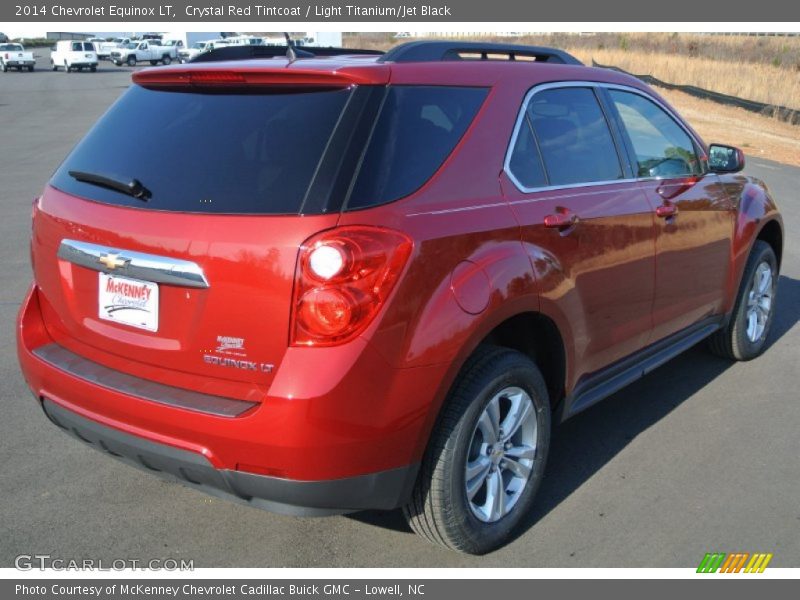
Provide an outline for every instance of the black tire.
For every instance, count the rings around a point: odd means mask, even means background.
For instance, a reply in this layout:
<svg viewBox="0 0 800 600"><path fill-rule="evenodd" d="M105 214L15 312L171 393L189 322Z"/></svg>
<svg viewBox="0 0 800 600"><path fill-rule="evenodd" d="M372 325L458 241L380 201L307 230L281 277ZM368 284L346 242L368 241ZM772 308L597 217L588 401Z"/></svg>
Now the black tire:
<svg viewBox="0 0 800 600"><path fill-rule="evenodd" d="M90 69L91 72L93 73L97 71L97 66L91 66Z"/></svg>
<svg viewBox="0 0 800 600"><path fill-rule="evenodd" d="M550 439L550 408L546 384L537 366L523 354L512 350L491 346L482 346L469 359L453 385L429 443L411 499L402 510L412 530L430 541L461 552L472 554L485 554L507 543L512 537L515 529L530 508L543 477ZM535 409L536 429L536 452L527 481L515 504L505 516L493 522L486 522L476 517L466 493L466 465L473 447L477 424L485 409L496 395L509 387L521 388L529 395Z"/></svg>
<svg viewBox="0 0 800 600"><path fill-rule="evenodd" d="M709 347L714 354L731 360L744 361L750 360L760 355L765 349L774 315L775 300L779 273L776 255L769 244L757 239L748 258L743 274L732 315L728 325L711 336L708 342ZM770 307L763 332L757 339L751 340L747 333L748 323L748 302L757 271L762 264L768 265L771 270L771 300Z"/></svg>
<svg viewBox="0 0 800 600"><path fill-rule="evenodd" d="M52 71L56 72L58 68L56 64L51 60L51 65Z"/></svg>
<svg viewBox="0 0 800 600"><path fill-rule="evenodd" d="M168 55L164 55L162 59L162 63L166 66L171 64L172 60L170 56Z"/></svg>
<svg viewBox="0 0 800 600"><path fill-rule="evenodd" d="M66 61L64 63L64 69L67 74L71 73L72 68L70 67Z"/></svg>
<svg viewBox="0 0 800 600"><path fill-rule="evenodd" d="M151 66L155 66L159 63L158 62L157 60L151 60L149 61L151 65Z"/></svg>
<svg viewBox="0 0 800 600"><path fill-rule="evenodd" d="M0 70L4 73L8 72L8 66L2 61L0 61Z"/></svg>
<svg viewBox="0 0 800 600"><path fill-rule="evenodd" d="M29 72L33 72L35 68L32 64L31 66L28 66L28 70Z"/></svg>
<svg viewBox="0 0 800 600"><path fill-rule="evenodd" d="M137 63L137 60L135 56L132 55L128 57L126 62L129 67L135 67Z"/></svg>

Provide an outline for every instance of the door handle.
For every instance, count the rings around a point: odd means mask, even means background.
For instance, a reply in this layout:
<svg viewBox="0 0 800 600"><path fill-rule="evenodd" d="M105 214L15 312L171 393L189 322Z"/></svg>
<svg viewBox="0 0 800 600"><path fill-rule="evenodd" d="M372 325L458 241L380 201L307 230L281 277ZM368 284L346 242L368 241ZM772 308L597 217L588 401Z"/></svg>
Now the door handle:
<svg viewBox="0 0 800 600"><path fill-rule="evenodd" d="M667 219L676 216L678 213L678 209L676 205L670 203L666 203L661 205L656 208L656 214L658 217Z"/></svg>
<svg viewBox="0 0 800 600"><path fill-rule="evenodd" d="M563 212L558 212L548 215L544 219L544 226L548 228L554 228L562 231L576 225L579 220L577 215L569 213L567 210Z"/></svg>

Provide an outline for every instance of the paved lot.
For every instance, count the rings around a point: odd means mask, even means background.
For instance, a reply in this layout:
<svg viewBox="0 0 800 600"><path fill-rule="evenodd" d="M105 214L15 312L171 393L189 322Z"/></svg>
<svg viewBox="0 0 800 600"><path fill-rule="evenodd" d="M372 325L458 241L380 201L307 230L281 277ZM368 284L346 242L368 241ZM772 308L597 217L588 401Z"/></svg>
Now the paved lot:
<svg viewBox="0 0 800 600"><path fill-rule="evenodd" d="M733 365L695 349L558 429L538 505L517 542L485 558L466 557L430 546L408 531L398 514L371 513L324 519L292 519L221 501L141 473L91 451L56 430L37 409L19 373L14 350L13 319L29 280L28 245L30 202L71 147L127 85L131 70L104 63L98 73L0 73L0 138L2 157L0 184L0 407L0 566L11 566L17 554L49 553L59 558L192 558L197 566L632 566L695 566L707 550L774 552L773 566L800 566L800 329L797 325L800 302L800 170L753 157L747 171L768 180L785 213L788 236L771 347L759 361Z"/></svg>

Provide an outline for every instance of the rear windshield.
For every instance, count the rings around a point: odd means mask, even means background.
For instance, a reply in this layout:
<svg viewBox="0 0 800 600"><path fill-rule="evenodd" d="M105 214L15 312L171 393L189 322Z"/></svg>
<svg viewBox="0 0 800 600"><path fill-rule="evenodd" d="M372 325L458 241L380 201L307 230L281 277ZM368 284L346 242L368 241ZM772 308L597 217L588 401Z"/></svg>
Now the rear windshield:
<svg viewBox="0 0 800 600"><path fill-rule="evenodd" d="M63 191L99 202L155 210L239 214L295 214L360 209L390 202L408 196L424 185L447 159L474 118L488 91L484 88L428 86L357 87L353 89L319 89L260 92L153 90L134 85L121 97L60 166L50 183ZM147 189L147 202L118 190L125 185Z"/></svg>
<svg viewBox="0 0 800 600"><path fill-rule="evenodd" d="M63 191L100 202L156 210L215 213L296 214L300 212L305 195L327 143L351 92L346 90L252 94L157 91L134 85L121 97L60 166L50 183ZM105 187L76 180L69 171L91 173L123 182L138 181L152 194L147 202Z"/></svg>

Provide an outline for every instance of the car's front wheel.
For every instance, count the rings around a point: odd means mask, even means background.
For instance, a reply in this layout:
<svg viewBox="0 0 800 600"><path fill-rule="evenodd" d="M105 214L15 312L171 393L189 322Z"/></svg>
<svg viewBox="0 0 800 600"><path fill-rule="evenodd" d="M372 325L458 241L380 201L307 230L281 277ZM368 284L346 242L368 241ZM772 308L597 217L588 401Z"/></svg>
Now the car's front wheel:
<svg viewBox="0 0 800 600"><path fill-rule="evenodd" d="M764 350L773 319L778 277L779 273L777 258L771 246L763 241L757 240L752 249L745 268L731 319L727 327L714 334L709 340L709 346L714 353L725 358L744 361L752 359L760 355Z"/></svg>
<svg viewBox="0 0 800 600"><path fill-rule="evenodd" d="M413 530L431 541L465 553L484 554L508 542L520 521L530 509L543 476L550 438L550 408L546 384L537 366L525 355L509 349L488 346L479 348L462 370L451 391L429 444L411 500L402 510Z"/></svg>

